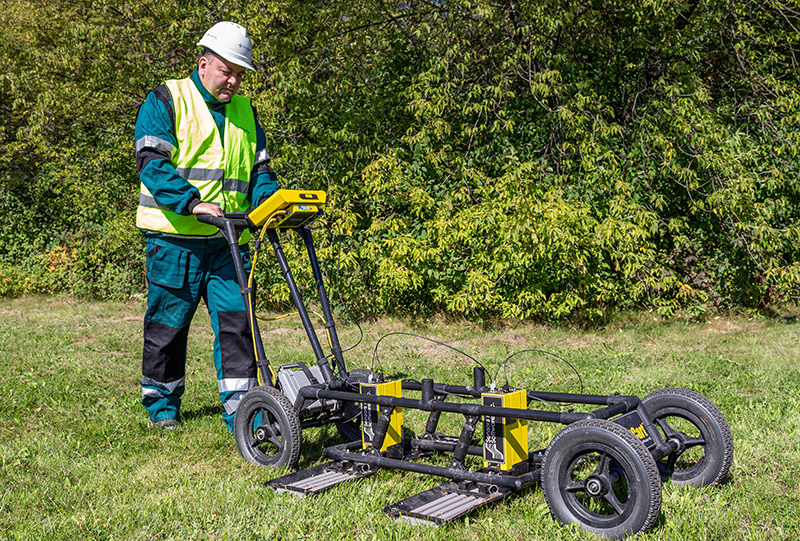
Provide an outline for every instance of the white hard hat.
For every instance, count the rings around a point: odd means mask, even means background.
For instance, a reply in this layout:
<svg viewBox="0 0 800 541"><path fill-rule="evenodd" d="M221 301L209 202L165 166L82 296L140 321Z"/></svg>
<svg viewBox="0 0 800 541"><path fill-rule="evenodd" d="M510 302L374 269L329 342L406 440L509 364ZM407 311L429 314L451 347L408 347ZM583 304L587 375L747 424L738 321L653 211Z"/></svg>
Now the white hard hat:
<svg viewBox="0 0 800 541"><path fill-rule="evenodd" d="M256 70L251 64L252 44L245 28L237 23L224 21L216 24L207 31L197 45L208 48L216 54L227 61L254 71Z"/></svg>

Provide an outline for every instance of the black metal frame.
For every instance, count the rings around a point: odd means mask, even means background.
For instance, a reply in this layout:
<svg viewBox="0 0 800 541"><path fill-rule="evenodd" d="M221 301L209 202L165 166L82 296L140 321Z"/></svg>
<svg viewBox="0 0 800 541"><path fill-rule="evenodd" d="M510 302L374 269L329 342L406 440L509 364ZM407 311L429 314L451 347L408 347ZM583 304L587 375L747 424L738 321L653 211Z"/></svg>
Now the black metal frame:
<svg viewBox="0 0 800 541"><path fill-rule="evenodd" d="M402 382L403 391L421 391L421 399L366 395L358 393L335 391L313 386L303 388L300 392L305 399L325 398L381 405L381 414L372 443L366 450L360 450L361 442L330 447L323 450L323 455L331 459L365 464L376 467L392 468L438 476L458 481L472 481L517 490L530 486L539 478L539 459L543 451L535 451L529 455L527 472L471 471L466 468L465 459L467 455L483 455L483 447L473 445L473 436L480 417L491 417L568 424L584 419L620 420L627 414L635 414L636 422L630 426L643 425L653 441L647 446L656 461L677 449L676 442L664 442L638 397L615 395L610 396L527 391L528 404L535 399L566 403L605 406L588 412L557 412L541 410L494 407L468 403L448 403L443 400L448 395L470 396L479 399L482 393L491 391L485 384L483 369L475 367L473 386L459 386L434 383L432 379L425 379L420 383L406 381ZM386 436L392 410L399 408L430 411L423 436L404 440L402 450L378 452ZM436 432L440 416L442 412L462 414L465 418L461 433L457 438L442 436ZM411 462L407 459L416 457L425 451L452 452L452 461L448 467Z"/></svg>
<svg viewBox="0 0 800 541"><path fill-rule="evenodd" d="M464 386L436 383L430 378L420 382L402 381L402 391L420 392L420 399L369 395L353 392L358 386L348 376L310 229L304 225L294 229L306 246L314 277L334 360L339 376L334 375L316 333L280 243L277 230L269 229L266 234L275 254L325 381L319 384L301 388L295 406L295 410L302 411L304 402L325 399L362 404L380 405L380 416L373 441L366 449L361 449L361 441L325 448L322 454L334 460L365 465L371 468L385 467L438 476L454 480L487 484L516 491L533 484L540 476L541 451L530 453L525 471L470 471L465 465L466 455L482 455L482 447L473 445L473 436L480 417L490 417L568 424L584 419L601 419L612 420L629 428L642 425L650 436L645 443L656 461L677 449L677 442L665 442L637 396L579 394L527 391L527 403L539 401L601 406L589 412L558 412L542 410L495 407L469 403L445 402L448 395L478 399L491 389L487 386L483 369L477 366L473 372L473 386ZM414 409L430 412L422 437L403 440L402 449L390 448L383 453L379 452L389 427L391 412L396 408ZM226 238L233 253L237 253L239 236L243 230L253 226L244 214L222 217L198 216L200 221L217 226ZM445 436L436 432L441 413L456 413L466 417L458 438ZM257 365L264 375L265 384L272 385L267 361L255 316L250 318L256 346ZM422 454L433 451L452 452L452 462L446 467L410 461ZM251 303L248 299L252 292L247 286L247 277L240 258L233 257L237 276L250 317ZM341 411L325 417L301 420L303 428L343 420Z"/></svg>
<svg viewBox="0 0 800 541"><path fill-rule="evenodd" d="M316 332L279 240L277 230L269 229L266 234L276 256L283 276L287 284L293 303L297 309L318 365L321 369L325 385L330 389L343 389L348 375L333 318L311 232L307 225L291 228L298 234L305 244L311 264L322 309L325 320L324 324L330 340L333 358L340 376L338 378L334 375ZM251 301L252 289L247 287L248 277L238 253L239 238L244 230L254 227L243 213L230 213L222 217L203 215L196 216L199 221L216 226L226 240L233 255L234 268L251 325L256 351L256 364L261 372L265 386L272 386L270 371L270 364L266 356L257 321L252 312L253 308Z"/></svg>

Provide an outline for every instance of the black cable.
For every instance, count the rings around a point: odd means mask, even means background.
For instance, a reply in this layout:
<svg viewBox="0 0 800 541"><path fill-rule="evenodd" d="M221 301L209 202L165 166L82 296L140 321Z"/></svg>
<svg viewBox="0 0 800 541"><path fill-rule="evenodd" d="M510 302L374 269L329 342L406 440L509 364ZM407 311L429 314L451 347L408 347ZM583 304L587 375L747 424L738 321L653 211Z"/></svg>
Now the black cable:
<svg viewBox="0 0 800 541"><path fill-rule="evenodd" d="M549 355L563 362L572 369L572 370L576 375L578 379L580 388L580 394L583 394L583 385L581 376L574 366L567 360L560 356L548 351L537 349L525 349L516 352L506 358L501 364L496 375L499 374L500 368L504 368L508 362L514 357L523 353L529 352L540 353L545 355ZM541 400L545 403L549 401ZM506 373L506 379L507 377L507 371Z"/></svg>
<svg viewBox="0 0 800 541"><path fill-rule="evenodd" d="M341 352L345 353L357 347L363 341L364 333L359 321L355 318L341 294L340 279L342 240L343 235L335 235L338 239L335 287L337 298L350 319L357 327L359 331L359 338L356 343ZM373 354L371 369L375 373L375 364L380 362L377 352L381 341L389 336L402 335L423 339L450 349L470 359L488 374L488 370L475 358L463 351L440 341L424 336L413 333L397 331L385 334L376 342ZM524 349L516 352L506 358L498 368L491 383L496 382L501 368L504 370L505 386L508 387L509 382L507 368L507 363L515 356L528 352L534 352L552 356L567 364L577 376L580 388L580 393L583 393L583 385L581 375L570 362L556 354L544 350L534 349ZM462 396L455 393L444 393L451 396ZM536 398L542 402L551 403L550 401ZM326 356L327 359L331 359L333 355ZM475 398L465 396L462 398Z"/></svg>
<svg viewBox="0 0 800 541"><path fill-rule="evenodd" d="M378 348L382 340L390 336L397 335L402 335L414 337L427 340L450 349L472 360L487 373L489 373L484 366L476 359L465 352L447 344L431 338L413 333L403 332L392 332L384 335L376 342L373 354L373 357L371 369L374 371L376 359L380 365L380 361L377 355Z"/></svg>

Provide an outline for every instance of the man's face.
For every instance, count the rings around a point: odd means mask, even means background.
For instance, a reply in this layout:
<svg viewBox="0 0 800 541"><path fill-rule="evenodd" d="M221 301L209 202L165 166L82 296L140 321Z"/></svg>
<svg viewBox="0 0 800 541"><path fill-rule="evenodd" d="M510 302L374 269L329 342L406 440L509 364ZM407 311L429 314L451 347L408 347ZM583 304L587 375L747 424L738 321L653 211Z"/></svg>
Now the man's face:
<svg viewBox="0 0 800 541"><path fill-rule="evenodd" d="M214 55L207 55L200 58L198 64L198 74L203 85L209 93L221 102L229 102L237 92L245 72L246 68L236 65Z"/></svg>

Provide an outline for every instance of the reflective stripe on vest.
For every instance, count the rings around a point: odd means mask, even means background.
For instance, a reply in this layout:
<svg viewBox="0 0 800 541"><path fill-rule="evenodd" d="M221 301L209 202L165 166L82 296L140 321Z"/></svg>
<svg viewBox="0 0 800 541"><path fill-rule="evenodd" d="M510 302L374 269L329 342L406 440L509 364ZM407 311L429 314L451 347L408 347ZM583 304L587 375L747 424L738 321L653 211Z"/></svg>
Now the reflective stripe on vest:
<svg viewBox="0 0 800 541"><path fill-rule="evenodd" d="M237 95L225 106L224 141L220 139L220 133L207 105L195 84L190 78L179 80L170 80L165 83L172 97L175 116L175 133L178 144L169 150L172 164L180 175L199 190L201 201L219 205L224 212L245 212L250 204L247 199L250 175L256 158L256 133L254 113L248 99ZM193 216L179 215L158 204L143 182L140 187L140 198L137 213L137 227L142 229L189 236L213 236L218 232L216 227L201 223ZM151 142L143 141L144 145L152 144L163 150L167 150L162 140L153 137ZM245 243L249 236L246 230L239 242Z"/></svg>

